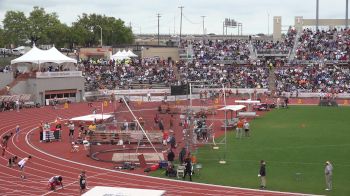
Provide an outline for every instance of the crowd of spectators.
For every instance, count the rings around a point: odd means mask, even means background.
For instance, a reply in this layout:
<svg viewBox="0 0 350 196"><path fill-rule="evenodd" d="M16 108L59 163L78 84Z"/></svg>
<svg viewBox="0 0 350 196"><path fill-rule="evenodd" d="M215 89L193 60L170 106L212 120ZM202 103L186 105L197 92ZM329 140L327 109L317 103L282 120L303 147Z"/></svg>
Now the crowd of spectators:
<svg viewBox="0 0 350 196"><path fill-rule="evenodd" d="M287 60L280 57L268 59L264 58L249 59L250 54L249 49L251 43L256 51L278 51L283 54L290 53L293 48L297 34L296 29L290 28L286 34L280 42L275 42L263 40L183 40L180 45L180 50L189 52L192 58L186 61L182 60L175 62L170 59L164 60L157 58L135 58L123 61L105 60L81 60L74 69L83 71L85 79L85 91L95 91L99 89L130 89L138 85L139 88L147 88L155 84L161 84L165 87L175 84L183 84L192 81L199 81L210 85L226 83L233 88L269 88L269 79L271 67L276 67L275 71L276 79L275 84L278 91L294 92L298 90L308 92L349 92L350 81L349 68L336 63L328 62L334 60L349 60L350 30L340 30L334 29L313 31L307 28L301 32L297 47L295 59L312 61L314 63L286 65ZM63 71L69 68L61 66L47 66L44 71ZM215 63L214 60L225 60L242 61L247 63ZM1 71L8 71L11 67L6 67Z"/></svg>
<svg viewBox="0 0 350 196"><path fill-rule="evenodd" d="M184 78L183 82L193 81L205 83L211 85L219 85L223 83L227 84L233 88L268 88L268 82L269 70L267 67L255 66L242 66L238 65L234 66L226 65L201 65L197 63L193 66L180 66L179 71L180 75Z"/></svg>
<svg viewBox="0 0 350 196"><path fill-rule="evenodd" d="M186 48L192 52L193 57L201 63L205 64L213 60L248 60L250 53L248 46L250 41L244 40L228 39L230 40L198 40L186 41L182 42L181 47L185 49Z"/></svg>
<svg viewBox="0 0 350 196"><path fill-rule="evenodd" d="M254 48L257 52L258 53L270 53L281 54L279 53L285 54L289 54L293 47L295 40L296 35L297 33L295 29L290 27L286 35L284 35L282 40L281 41L277 41L275 42L271 40L262 40L256 39L252 41Z"/></svg>
<svg viewBox="0 0 350 196"><path fill-rule="evenodd" d="M314 31L310 29L304 29L298 41L299 41L296 53L295 59L300 60L324 61L341 60L349 60L350 48L349 50L350 40L350 31L345 29L339 29L333 28L335 29L324 30L320 30Z"/></svg>
<svg viewBox="0 0 350 196"><path fill-rule="evenodd" d="M80 67L84 74L86 80L85 87L85 91L93 91L99 89L127 89L131 88L131 84L146 84L150 85L159 83L167 85L175 81L175 77L173 69L170 65L170 62L162 60L158 58L145 58L143 59L133 59L120 62L113 61L97 60L82 61Z"/></svg>
<svg viewBox="0 0 350 196"><path fill-rule="evenodd" d="M301 92L334 93L350 93L350 70L348 66L326 65L306 65L308 66L280 67L275 69L276 81L276 86L278 91L283 92Z"/></svg>

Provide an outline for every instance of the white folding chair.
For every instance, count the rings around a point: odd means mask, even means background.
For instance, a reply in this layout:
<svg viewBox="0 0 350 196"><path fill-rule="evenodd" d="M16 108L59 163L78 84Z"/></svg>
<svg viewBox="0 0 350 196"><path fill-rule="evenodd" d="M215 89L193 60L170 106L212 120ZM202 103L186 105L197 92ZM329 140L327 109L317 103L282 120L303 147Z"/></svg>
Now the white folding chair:
<svg viewBox="0 0 350 196"><path fill-rule="evenodd" d="M177 178L184 177L185 171L185 166L179 165L177 168Z"/></svg>

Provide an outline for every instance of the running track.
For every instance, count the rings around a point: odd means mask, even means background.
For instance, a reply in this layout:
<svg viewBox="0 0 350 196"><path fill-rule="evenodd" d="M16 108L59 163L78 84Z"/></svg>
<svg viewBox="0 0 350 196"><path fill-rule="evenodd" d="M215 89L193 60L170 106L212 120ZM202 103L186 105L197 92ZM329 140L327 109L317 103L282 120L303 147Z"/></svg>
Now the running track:
<svg viewBox="0 0 350 196"><path fill-rule="evenodd" d="M9 148L6 153L5 157L0 157L0 195L5 196L26 195L30 196L43 195L79 195L79 188L77 179L81 170L86 170L88 178L87 182L90 188L96 186L108 186L134 188L154 189L165 190L167 196L189 195L193 196L200 195L214 196L219 195L240 195L247 196L264 195L268 196L281 195L306 195L304 194L288 193L268 191L263 191L251 189L245 189L188 182L184 181L162 179L112 170L102 166L90 159L80 164L80 157L64 156L57 157L48 153L44 153L39 150L41 148L40 143L32 141L37 133L30 131L37 127L41 120L50 122L58 116L66 118L83 115L90 113L86 104L71 104L68 109L61 109L55 110L50 107L41 108L25 109L18 112L13 111L0 113L0 133L1 137L6 133L13 131L17 123L22 128L18 140L13 136L8 144ZM7 167L7 157L11 155L17 155L20 159L29 155L33 155L33 159L26 165L25 170L27 179L21 181L19 171L17 167L11 168ZM53 192L47 190L47 180L54 175L63 175L64 189ZM69 152L68 142L63 141L56 144L55 149L66 148Z"/></svg>

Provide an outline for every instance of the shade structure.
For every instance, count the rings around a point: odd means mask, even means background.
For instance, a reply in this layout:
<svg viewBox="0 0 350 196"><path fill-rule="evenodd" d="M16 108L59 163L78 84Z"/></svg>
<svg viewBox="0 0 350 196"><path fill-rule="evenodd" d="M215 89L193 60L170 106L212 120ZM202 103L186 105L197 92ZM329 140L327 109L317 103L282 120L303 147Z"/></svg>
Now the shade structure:
<svg viewBox="0 0 350 196"><path fill-rule="evenodd" d="M218 109L219 110L227 110L234 111L238 111L246 107L245 105L230 105L226 106L222 108Z"/></svg>
<svg viewBox="0 0 350 196"><path fill-rule="evenodd" d="M124 49L123 52L119 51L115 54L111 56L111 59L117 60L121 60L130 59L130 57L128 57L127 53Z"/></svg>
<svg viewBox="0 0 350 196"><path fill-rule="evenodd" d="M90 114L92 115L88 115L76 117L69 119L72 121L77 121L92 122L101 120L108 119L112 117L113 117L113 115L107 114Z"/></svg>
<svg viewBox="0 0 350 196"><path fill-rule="evenodd" d="M20 57L15 59L11 61L11 64L22 63L35 63L39 64L44 63L50 63L48 62L60 64L63 63L77 63L77 60L74 59L66 56L60 52L54 47L48 50L42 50L38 48L34 45L32 49Z"/></svg>
<svg viewBox="0 0 350 196"><path fill-rule="evenodd" d="M139 57L135 54L130 50L127 51L127 56L130 57Z"/></svg>
<svg viewBox="0 0 350 196"><path fill-rule="evenodd" d="M129 57L128 56L128 54L125 49L121 52L121 56Z"/></svg>
<svg viewBox="0 0 350 196"><path fill-rule="evenodd" d="M74 59L66 56L60 52L54 47L52 47L52 48L46 51L45 51L47 56L53 61L50 62L59 63L57 64L64 63L77 63L77 60Z"/></svg>

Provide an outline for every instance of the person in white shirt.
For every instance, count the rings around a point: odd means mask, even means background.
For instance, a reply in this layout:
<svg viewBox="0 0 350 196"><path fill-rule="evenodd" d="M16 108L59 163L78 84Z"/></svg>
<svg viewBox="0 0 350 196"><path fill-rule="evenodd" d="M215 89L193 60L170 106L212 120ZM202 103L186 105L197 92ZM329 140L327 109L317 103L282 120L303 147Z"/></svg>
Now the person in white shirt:
<svg viewBox="0 0 350 196"><path fill-rule="evenodd" d="M245 136L248 137L250 136L250 124L249 123L245 118L243 127L245 132Z"/></svg>
<svg viewBox="0 0 350 196"><path fill-rule="evenodd" d="M151 93L149 92L148 91L147 96L148 101L151 101Z"/></svg>
<svg viewBox="0 0 350 196"><path fill-rule="evenodd" d="M24 158L20 161L19 160L18 165L19 167L21 172L21 176L19 176L23 179L24 179L26 178L24 174L24 168L27 162L30 162L28 161L32 158L29 154L29 156Z"/></svg>
<svg viewBox="0 0 350 196"><path fill-rule="evenodd" d="M326 188L325 190L328 191L332 190L332 181L333 171L333 167L331 163L329 162L331 161L326 161L325 165L325 169L324 173L325 172Z"/></svg>

